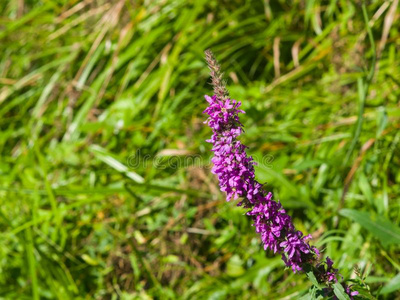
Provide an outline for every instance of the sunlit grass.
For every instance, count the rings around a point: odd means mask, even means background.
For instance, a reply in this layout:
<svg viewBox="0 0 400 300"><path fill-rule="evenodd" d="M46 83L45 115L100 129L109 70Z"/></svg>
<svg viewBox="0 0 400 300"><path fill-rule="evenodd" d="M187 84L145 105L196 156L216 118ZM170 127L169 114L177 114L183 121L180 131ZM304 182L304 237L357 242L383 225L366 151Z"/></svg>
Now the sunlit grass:
<svg viewBox="0 0 400 300"><path fill-rule="evenodd" d="M400 163L399 50L399 25L397 1L372 3L367 9L372 39L376 46L376 71L365 90L374 55L360 4L340 1L321 2L231 1L149 1L144 4L128 1L5 1L1 2L0 37L0 231L2 243L0 250L0 296L6 299L144 299L148 298L223 299L299 299L311 285L305 278L284 270L279 257L264 252L249 221L233 203L226 203L209 168L210 145L204 142L211 135L202 112L206 106L203 95L212 93L202 51L211 47L223 66L232 98L242 101L246 113L242 119L246 129L242 139L259 163L256 174L288 209L299 229L314 236L313 242L335 261L345 279L356 278L354 267L358 267L376 297L380 286L384 286L378 299L395 299L399 294ZM153 161L181 162L188 154L201 156L201 165L174 164L161 168ZM132 167L132 158L139 149L144 162Z"/></svg>

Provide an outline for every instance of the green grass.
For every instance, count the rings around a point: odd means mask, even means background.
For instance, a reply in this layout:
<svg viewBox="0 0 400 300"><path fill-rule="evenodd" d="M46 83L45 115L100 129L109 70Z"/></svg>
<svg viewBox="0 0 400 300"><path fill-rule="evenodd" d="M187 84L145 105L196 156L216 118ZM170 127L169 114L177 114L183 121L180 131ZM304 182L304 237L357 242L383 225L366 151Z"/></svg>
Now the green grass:
<svg viewBox="0 0 400 300"><path fill-rule="evenodd" d="M258 162L257 178L272 191L293 217L297 228L313 235L313 242L332 258L345 279L356 279L356 266L377 299L396 299L400 297L400 171L400 89L399 14L398 1L372 1L364 12L359 1L202 1L70 1L7 0L0 3L0 206L0 298L5 299L253 299L299 299L312 286L306 277L285 269L279 257L264 251L250 221L234 203L226 203L210 170L210 145L204 142L212 133L203 123L206 104L203 95L212 91L203 54L204 49L211 48L221 62L232 97L242 101L246 114L241 117L246 131L242 139ZM144 162L134 167L138 149ZM196 163L179 164L183 160Z"/></svg>

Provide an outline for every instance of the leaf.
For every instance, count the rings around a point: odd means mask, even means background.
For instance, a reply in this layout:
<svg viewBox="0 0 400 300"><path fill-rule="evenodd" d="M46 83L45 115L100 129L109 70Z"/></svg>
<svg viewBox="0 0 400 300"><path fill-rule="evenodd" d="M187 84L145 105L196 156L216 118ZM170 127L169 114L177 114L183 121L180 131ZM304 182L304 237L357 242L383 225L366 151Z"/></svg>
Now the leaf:
<svg viewBox="0 0 400 300"><path fill-rule="evenodd" d="M379 138L386 127L387 127L388 123L388 115L385 107L383 106L382 106L377 109L377 119L376 117L377 128L376 137Z"/></svg>
<svg viewBox="0 0 400 300"><path fill-rule="evenodd" d="M123 164L109 154L106 150L101 147L97 145L92 145L89 149L96 157L97 158L119 172L122 173L134 181L138 183L144 183L144 178L138 174L134 172L129 170L128 167Z"/></svg>
<svg viewBox="0 0 400 300"><path fill-rule="evenodd" d="M359 180L359 187L362 192L367 199L370 204L374 206L374 202L372 190L367 178L364 173L360 173Z"/></svg>
<svg viewBox="0 0 400 300"><path fill-rule="evenodd" d="M340 211L340 215L347 217L358 223L362 226L369 231L380 240L385 247L391 244L400 244L400 228L382 216L377 215L373 215L368 212L361 212L351 209L343 209Z"/></svg>
<svg viewBox="0 0 400 300"><path fill-rule="evenodd" d="M227 268L226 272L229 276L233 277L237 277L243 274L244 274L245 270L242 266L243 265L243 261L241 259L238 255L235 255L231 257L227 264Z"/></svg>
<svg viewBox="0 0 400 300"><path fill-rule="evenodd" d="M372 294L371 296L371 292L365 288L361 286L357 285L352 285L352 291L357 291L358 293L358 297L357 299L361 298L362 299L377 300Z"/></svg>
<svg viewBox="0 0 400 300"><path fill-rule="evenodd" d="M180 261L178 256L174 255L167 255L167 256L162 258L162 261L165 263L175 264L179 262Z"/></svg>
<svg viewBox="0 0 400 300"><path fill-rule="evenodd" d="M309 272L307 272L307 276L311 282L312 282L314 286L321 289L322 288L320 284L318 282L313 272L311 271Z"/></svg>
<svg viewBox="0 0 400 300"><path fill-rule="evenodd" d="M322 294L322 290L319 289L314 286L313 286L308 290L307 294L303 295L299 300L320 300L324 299L323 295Z"/></svg>
<svg viewBox="0 0 400 300"><path fill-rule="evenodd" d="M299 299L300 300L314 300L316 299L315 294L316 294L316 290L315 287L311 287L307 293L308 294L306 294Z"/></svg>
<svg viewBox="0 0 400 300"><path fill-rule="evenodd" d="M395 291L400 289L400 273L397 275L392 279L382 288L381 293L382 294L386 294L391 293Z"/></svg>
<svg viewBox="0 0 400 300"><path fill-rule="evenodd" d="M95 259L94 259L88 255L86 254L82 254L81 257L87 264L94 266L98 265L100 263Z"/></svg>
<svg viewBox="0 0 400 300"><path fill-rule="evenodd" d="M349 296L345 293L343 286L338 282L333 285L334 291L334 293L339 300L350 300Z"/></svg>

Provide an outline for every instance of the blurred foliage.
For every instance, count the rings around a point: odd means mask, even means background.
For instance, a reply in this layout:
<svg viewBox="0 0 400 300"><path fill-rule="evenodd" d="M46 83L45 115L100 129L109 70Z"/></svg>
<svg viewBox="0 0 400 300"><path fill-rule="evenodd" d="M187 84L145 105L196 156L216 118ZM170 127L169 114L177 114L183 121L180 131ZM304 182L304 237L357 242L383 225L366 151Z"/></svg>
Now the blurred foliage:
<svg viewBox="0 0 400 300"><path fill-rule="evenodd" d="M205 93L212 93L202 51L211 47L224 69L232 97L242 101L246 114L241 117L246 130L242 139L258 162L257 175L286 207L300 231L313 234L313 242L334 260L344 278L366 280L377 299L395 299L400 296L400 200L400 104L400 27L398 1L369 1L367 8L370 31L369 37L359 1L234 1L196 0L189 1L27 0L5 0L0 3L0 222L2 245L0 249L0 298L5 299L260 299L299 299L311 287L307 277L285 270L281 258L262 250L259 239L244 212L233 203L226 203L210 170L210 145L205 142L211 132L204 124ZM376 68L372 78L368 78L372 66Z"/></svg>

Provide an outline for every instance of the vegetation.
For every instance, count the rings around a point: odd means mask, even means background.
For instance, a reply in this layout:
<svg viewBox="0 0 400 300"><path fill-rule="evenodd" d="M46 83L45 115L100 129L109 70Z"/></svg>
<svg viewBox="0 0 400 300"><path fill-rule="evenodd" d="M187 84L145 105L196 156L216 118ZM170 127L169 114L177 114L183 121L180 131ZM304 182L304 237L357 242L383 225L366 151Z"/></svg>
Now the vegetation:
<svg viewBox="0 0 400 300"><path fill-rule="evenodd" d="M256 175L284 205L298 229L313 236L312 244L324 249L346 280L356 280L369 287L373 296L379 299L395 299L400 296L400 104L400 32L398 0L369 2L363 11L361 1L194 1L62 0L5 0L0 3L0 226L0 298L9 299L299 299L312 287L307 277L285 270L281 258L263 250L249 218L233 202L227 203L210 168L210 130L204 125L206 102L203 95L213 93L203 52L210 47L221 62L232 98L242 101L246 114L241 117L246 131L241 138L257 162Z"/></svg>

